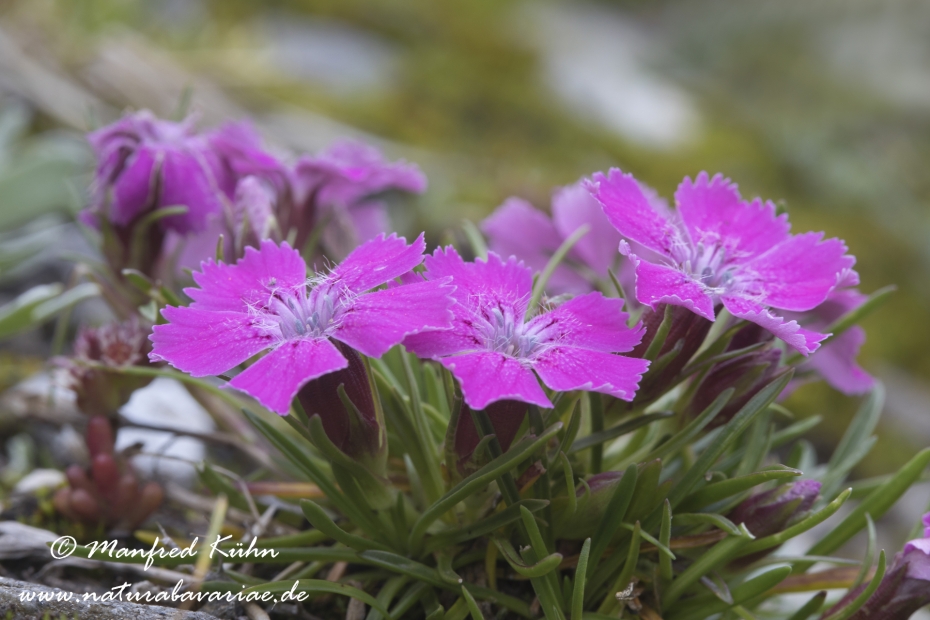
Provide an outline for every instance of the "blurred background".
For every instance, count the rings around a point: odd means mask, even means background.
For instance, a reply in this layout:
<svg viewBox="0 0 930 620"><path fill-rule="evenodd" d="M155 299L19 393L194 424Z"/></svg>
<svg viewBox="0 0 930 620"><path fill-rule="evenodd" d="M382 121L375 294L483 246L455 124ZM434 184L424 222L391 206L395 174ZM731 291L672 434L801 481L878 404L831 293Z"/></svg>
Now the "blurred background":
<svg viewBox="0 0 930 620"><path fill-rule="evenodd" d="M396 206L391 215L396 229L406 234L425 229L431 242L439 243L466 218L479 221L510 195L520 195L547 209L552 188L617 165L670 197L682 176L721 171L739 183L743 195L770 198L788 208L795 231L819 230L845 239L857 258L864 293L892 283L900 288L889 303L865 322L868 335L861 363L887 385L888 397L879 441L856 474L863 478L893 471L930 440L930 2L883 0L699 0L568 2L513 0L285 0L257 2L242 0L19 0L0 4L0 304L38 283L63 282L74 276L66 256L88 247L72 217L83 205L93 163L82 135L130 109L146 108L167 117L186 105L200 113L202 127L249 115L272 149L284 153L319 150L345 134L372 141L393 158L402 157L420 164L430 179L430 190L415 202ZM787 403L799 416L824 415L812 439L827 454L859 403L819 384L802 387ZM51 326L0 343L0 389L34 372L65 338ZM896 514L906 532L926 507L928 490L925 484L907 496ZM94 320L94 304L79 306L71 323Z"/></svg>

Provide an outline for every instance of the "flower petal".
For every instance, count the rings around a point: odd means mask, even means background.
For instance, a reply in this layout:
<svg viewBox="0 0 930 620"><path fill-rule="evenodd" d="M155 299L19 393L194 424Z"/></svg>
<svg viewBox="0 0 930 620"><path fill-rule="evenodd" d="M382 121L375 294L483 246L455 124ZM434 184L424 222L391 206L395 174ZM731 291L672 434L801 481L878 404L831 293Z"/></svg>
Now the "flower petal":
<svg viewBox="0 0 930 620"><path fill-rule="evenodd" d="M561 244L563 239L549 218L526 201L519 198L511 197L506 200L493 214L482 222L481 229L488 237L490 249L499 255L504 257L515 256L535 271L541 271ZM555 294L568 293L583 293L591 290L591 284L580 275L564 264L558 266L550 278L547 288ZM595 203L599 212L600 205ZM612 249L616 252L616 243Z"/></svg>
<svg viewBox="0 0 930 620"><path fill-rule="evenodd" d="M523 260L527 266L539 270L545 267L549 257L559 246L562 240L552 221L542 212L521 198L510 197L480 224L481 231L487 235L490 249L502 256L515 256Z"/></svg>
<svg viewBox="0 0 930 620"><path fill-rule="evenodd" d="M472 263L464 262L453 247L439 248L431 255L426 257L426 278L431 279L452 277L456 288L452 296L469 312L479 312L480 308L504 304L514 309L518 319L522 320L532 291L532 272L513 256L505 261L495 253L491 252L486 260L477 260ZM462 313L457 309L453 309L458 318Z"/></svg>
<svg viewBox="0 0 930 620"><path fill-rule="evenodd" d="M201 231L206 227L207 219L210 214L220 212L222 206L220 190L212 173L202 159L192 153L180 151L165 151L162 167L162 185L159 206L186 206L189 210L183 214L168 217L163 220L164 226L183 234Z"/></svg>
<svg viewBox="0 0 930 620"><path fill-rule="evenodd" d="M329 277L331 281L340 283L352 291L360 293L385 283L408 272L422 262L425 245L423 233L411 244L407 245L406 240L393 234L387 237L382 234L355 249L338 265L333 269Z"/></svg>
<svg viewBox="0 0 930 620"><path fill-rule="evenodd" d="M630 329L627 325L628 315L622 309L624 303L622 299L604 297L600 292L594 292L569 300L551 311L534 317L527 325L527 332L536 333L541 343L572 346L607 352L624 352L632 350L642 339L644 329L641 325L636 329Z"/></svg>
<svg viewBox="0 0 930 620"><path fill-rule="evenodd" d="M734 279L749 278L748 290L763 304L786 310L800 311L809 310L822 303L842 278L846 278L856 259L846 254L847 249L843 242L834 238L822 240L824 234L811 232L792 237L761 255L747 262L741 272L735 275Z"/></svg>
<svg viewBox="0 0 930 620"><path fill-rule="evenodd" d="M680 185L675 195L680 215L694 244L710 241L721 243L732 251L751 258L788 239L790 226L786 214L776 216L775 204L757 199L748 204L742 200L735 184L718 173L710 180L706 172L701 172L694 181L687 177Z"/></svg>
<svg viewBox="0 0 930 620"><path fill-rule="evenodd" d="M507 399L521 401L547 408L553 406L539 384L532 371L526 368L517 360L498 353L485 351L443 358L439 361L459 380L465 401L471 409L479 410L484 409L490 403Z"/></svg>
<svg viewBox="0 0 930 620"><path fill-rule="evenodd" d="M636 296L638 301L653 308L660 303L665 303L682 306L711 321L714 320L714 303L712 297L707 293L702 285L686 274L676 269L642 260L634 254L628 254L629 258L634 262L636 274Z"/></svg>
<svg viewBox="0 0 930 620"><path fill-rule="evenodd" d="M776 315L763 306L751 300L730 295L721 297L724 306L733 315L760 325L806 356L818 349L821 341L825 339L827 335L801 328L797 321L785 319Z"/></svg>
<svg viewBox="0 0 930 620"><path fill-rule="evenodd" d="M425 331L407 336L402 343L408 350L423 358L434 358L469 351L473 351L485 349L485 344L480 336L472 326L462 321L460 317L456 316L453 321L453 327L449 329Z"/></svg>
<svg viewBox="0 0 930 620"><path fill-rule="evenodd" d="M324 338L287 340L230 381L228 385L249 394L270 410L285 416L289 411L292 400L302 386L313 379L348 366L348 362L330 341Z"/></svg>
<svg viewBox="0 0 930 620"><path fill-rule="evenodd" d="M234 265L209 261L202 263L200 272L193 272L193 278L200 288L186 288L184 292L194 300L190 307L208 310L232 310L244 312L251 306L266 304L273 288L294 288L307 282L306 265L298 252L290 247L286 242L279 245L270 240L264 240L259 250L248 246L243 257Z"/></svg>
<svg viewBox="0 0 930 620"><path fill-rule="evenodd" d="M393 346L401 342L405 336L429 329L446 329L451 326L453 315L450 309L453 301L449 294L452 290L448 280L435 280L394 287L359 296L353 303L341 323L333 332L333 337L372 357L379 357Z"/></svg>
<svg viewBox="0 0 930 620"><path fill-rule="evenodd" d="M153 205L152 195L155 187L153 176L156 166L156 154L148 148L140 148L117 179L113 187L113 202L109 218L116 224L122 226L127 225L137 217L147 208Z"/></svg>
<svg viewBox="0 0 930 620"><path fill-rule="evenodd" d="M650 365L647 360L616 355L600 351L595 351L568 346L554 346L546 351L534 361L533 367L546 385L556 391L567 391L580 389L605 393L630 402L635 394L642 375Z"/></svg>
<svg viewBox="0 0 930 620"><path fill-rule="evenodd" d="M615 168L610 170L607 177L602 173L596 173L588 187L593 197L600 202L609 221L622 235L667 257L673 256L673 249L685 243L678 228L655 210L637 181L629 174L625 174L620 170Z"/></svg>
<svg viewBox="0 0 930 620"><path fill-rule="evenodd" d="M860 349L866 338L865 330L858 326L853 326L828 342L810 358L806 365L814 369L830 385L841 392L848 395L857 395L866 393L874 387L875 379L855 362Z"/></svg>
<svg viewBox="0 0 930 620"><path fill-rule="evenodd" d="M612 226L599 202L595 200L581 181L559 189L553 194L552 205L553 221L562 238L567 238L583 225L587 224L590 228L589 232L580 239L573 248L572 254L577 254L586 265L602 278L608 278L608 270L613 267L618 257L617 249L622 238L619 232ZM515 229L519 234L524 232L519 229Z"/></svg>
<svg viewBox="0 0 930 620"><path fill-rule="evenodd" d="M154 346L149 358L155 361L166 361L176 368L197 377L220 374L236 366L273 344L272 336L255 325L255 319L244 312L211 311L188 307L177 308L169 306L162 311L163 316L171 322L161 325L156 325L150 338Z"/></svg>

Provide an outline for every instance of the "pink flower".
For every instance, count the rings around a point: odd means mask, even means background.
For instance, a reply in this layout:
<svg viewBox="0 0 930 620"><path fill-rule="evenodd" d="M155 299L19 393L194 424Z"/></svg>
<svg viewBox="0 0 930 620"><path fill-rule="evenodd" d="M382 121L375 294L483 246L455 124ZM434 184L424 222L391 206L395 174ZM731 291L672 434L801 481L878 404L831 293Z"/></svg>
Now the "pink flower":
<svg viewBox="0 0 930 620"><path fill-rule="evenodd" d="M897 620L909 618L918 610L930 604L930 513L923 515L924 537L909 541L897 555L878 587L866 603L850 616L850 620ZM829 620L845 608L867 585L863 584L848 593L834 606L822 616L822 620Z"/></svg>
<svg viewBox="0 0 930 620"><path fill-rule="evenodd" d="M662 302L683 306L712 321L715 317L715 306L722 304L732 315L761 325L806 356L816 350L826 335L802 328L797 321L788 321L771 310L808 311L824 302L830 292L850 271L856 259L846 254L846 246L838 239L823 240L823 233L790 234L786 215L777 216L774 204L757 199L749 203L742 200L735 185L720 175L710 178L702 172L695 181L686 178L676 191L677 212L657 208L633 177L613 168L608 175L597 173L588 186L594 197L601 203L610 222L629 241L639 245L635 250L625 241L619 249L633 261L636 271L636 296L640 302L653 307Z"/></svg>
<svg viewBox="0 0 930 620"><path fill-rule="evenodd" d="M448 279L439 279L370 291L409 272L422 262L425 245L422 235L408 246L403 238L380 236L355 249L344 261L329 272L307 276L307 267L299 253L286 244L264 241L259 249L247 248L244 256L234 266L207 260L193 276L199 287L184 290L195 301L188 307L166 307L162 314L170 323L154 327L152 361L165 361L195 377L222 374L260 353L268 353L230 380L229 385L252 396L278 414L288 414L293 397L306 382L348 367L349 363L332 341L336 340L366 355L377 358L408 335L432 328L449 328L451 319Z"/></svg>
<svg viewBox="0 0 930 620"><path fill-rule="evenodd" d="M490 249L502 256L514 255L534 270L541 271L561 244L581 226L587 224L591 229L575 245L569 253L567 263L560 265L550 278L548 289L555 293L584 293L592 290L592 279L606 280L617 259L617 249L622 237L610 224L599 204L581 182L559 188L552 194L552 219L523 199L510 197L490 216L482 222L481 229L488 237Z"/></svg>
<svg viewBox="0 0 930 620"><path fill-rule="evenodd" d="M98 159L92 205L84 215L85 221L92 224L102 215L119 227L127 227L147 212L170 206L186 206L188 212L164 218L161 223L163 228L182 234L203 231L207 226L210 216L220 212L225 199L231 198L239 175L244 171L266 169L276 166L276 161L260 149L258 138L247 124L229 124L210 134L197 134L194 127L196 118L192 116L180 122L158 119L150 111L144 110L126 116L114 123L88 135L88 139Z"/></svg>
<svg viewBox="0 0 930 620"><path fill-rule="evenodd" d="M304 156L297 161L292 174L294 208L292 216L299 221L283 222L282 230L292 226L298 229L298 246L309 233L308 224L314 226L325 220L328 225L323 240L331 252L342 255L361 243L389 229L386 204L371 197L392 189L413 193L422 193L427 187L427 179L417 166L403 161L388 162L376 148L358 141L340 140L316 156Z"/></svg>
<svg viewBox="0 0 930 620"><path fill-rule="evenodd" d="M853 326L829 341L805 362L799 369L810 369L818 374L832 387L847 395L865 394L873 388L875 381L857 362L859 351L866 338L865 330L859 326ZM807 314L807 320L799 319L808 327L814 329L823 329L847 313L863 304L868 297L853 289L845 289L832 291L826 300Z"/></svg>
<svg viewBox="0 0 930 620"><path fill-rule="evenodd" d="M505 261L492 252L486 261L464 262L453 248L447 247L426 258L425 278L434 282L451 276L455 286L453 311L455 316L451 330L426 332L407 337L404 342L406 347L422 357L438 359L461 383L465 401L470 408L480 410L497 401L517 400L545 407L553 406L533 372L552 390L565 391L580 389L605 393L630 401L649 362L613 354L631 350L642 338L642 328L628 329L622 300L605 298L599 293L585 294L526 321L532 286L532 271L514 258Z"/></svg>

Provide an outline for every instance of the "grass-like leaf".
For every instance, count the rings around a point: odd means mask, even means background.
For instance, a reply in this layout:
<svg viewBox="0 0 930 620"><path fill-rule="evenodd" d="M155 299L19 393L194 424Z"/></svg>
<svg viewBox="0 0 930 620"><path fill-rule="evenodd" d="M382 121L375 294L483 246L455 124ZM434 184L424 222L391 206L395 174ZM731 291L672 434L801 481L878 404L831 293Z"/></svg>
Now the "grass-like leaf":
<svg viewBox="0 0 930 620"><path fill-rule="evenodd" d="M920 478L930 461L930 447L916 455L906 464L884 485L876 489L863 500L843 521L829 532L808 550L809 555L827 555L834 551L866 526L866 514L871 515L873 519L878 519Z"/></svg>

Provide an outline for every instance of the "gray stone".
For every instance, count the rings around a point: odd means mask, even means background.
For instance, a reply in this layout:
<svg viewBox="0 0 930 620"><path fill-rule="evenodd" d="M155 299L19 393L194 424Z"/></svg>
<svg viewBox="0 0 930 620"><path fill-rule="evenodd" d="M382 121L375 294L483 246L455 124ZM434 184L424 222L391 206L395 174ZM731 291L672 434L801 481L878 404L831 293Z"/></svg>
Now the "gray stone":
<svg viewBox="0 0 930 620"><path fill-rule="evenodd" d="M13 620L35 620L47 616L56 619L60 617L82 620L122 620L129 617L135 620L217 620L216 617L202 612L194 612L153 605L143 605L121 601L105 602L84 601L84 595L32 583L9 579L0 578L0 618L9 618Z"/></svg>

